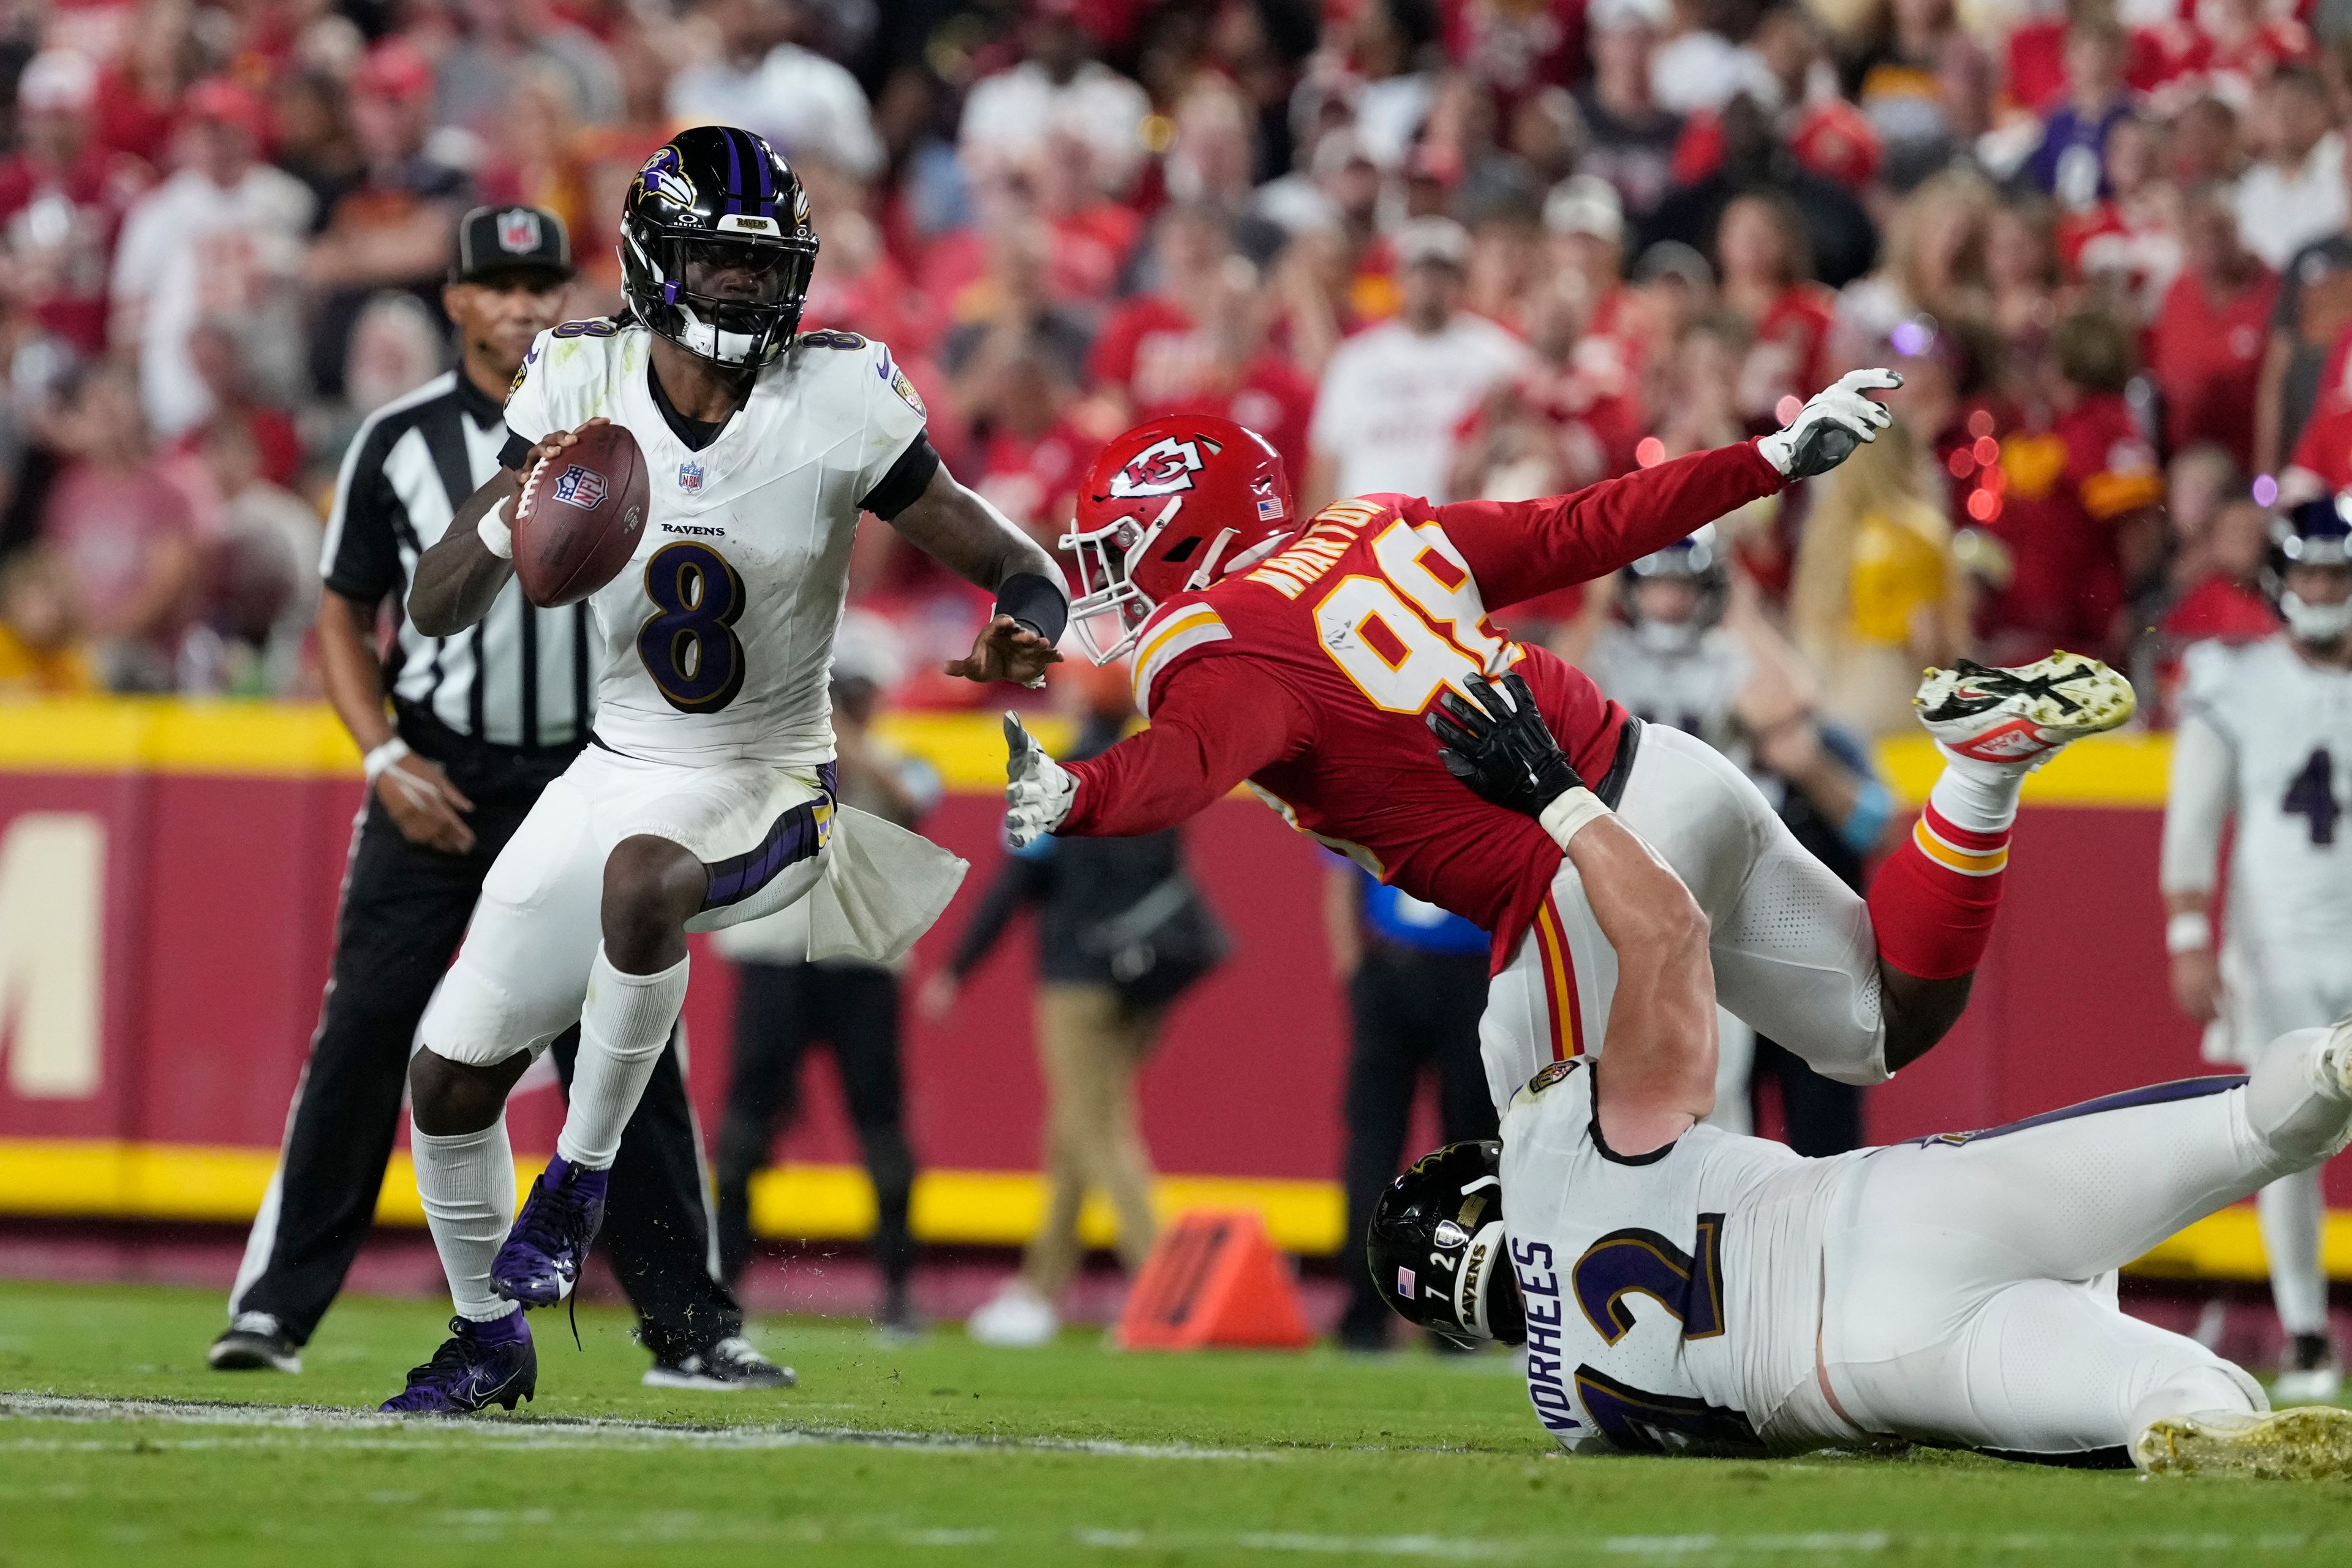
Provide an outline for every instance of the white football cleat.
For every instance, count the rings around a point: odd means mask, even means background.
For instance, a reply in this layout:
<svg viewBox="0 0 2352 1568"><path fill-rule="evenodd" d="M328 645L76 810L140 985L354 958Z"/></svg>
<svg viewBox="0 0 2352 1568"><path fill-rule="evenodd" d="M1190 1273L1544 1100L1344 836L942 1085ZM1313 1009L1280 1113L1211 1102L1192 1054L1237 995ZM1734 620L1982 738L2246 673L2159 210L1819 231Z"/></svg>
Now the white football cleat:
<svg viewBox="0 0 2352 1568"><path fill-rule="evenodd" d="M967 1323L967 1332L976 1342L999 1348L1035 1349L1052 1343L1058 1331L1059 1322L1055 1308L1018 1279L1005 1286L999 1294L972 1313Z"/></svg>
<svg viewBox="0 0 2352 1568"><path fill-rule="evenodd" d="M1989 668L1963 658L1951 670L1928 669L1913 701L1924 726L1949 752L1980 762L2037 768L2064 745L2084 736L2116 729L2132 718L2137 702L2129 681L2101 661L2061 651L2027 666L2007 668Z"/></svg>
<svg viewBox="0 0 2352 1568"><path fill-rule="evenodd" d="M2305 1406L2263 1413L2212 1412L2162 1418L2151 1424L2132 1446L2137 1468L2150 1474L2236 1476L2276 1479L2336 1479L2352 1478L2352 1410L2333 1406Z"/></svg>
<svg viewBox="0 0 2352 1568"><path fill-rule="evenodd" d="M2325 1362L2312 1367L2282 1369L2275 1376L2271 1391L2274 1397L2285 1404L2301 1405L2333 1401L2341 1391L2343 1382L2341 1367L2332 1356Z"/></svg>

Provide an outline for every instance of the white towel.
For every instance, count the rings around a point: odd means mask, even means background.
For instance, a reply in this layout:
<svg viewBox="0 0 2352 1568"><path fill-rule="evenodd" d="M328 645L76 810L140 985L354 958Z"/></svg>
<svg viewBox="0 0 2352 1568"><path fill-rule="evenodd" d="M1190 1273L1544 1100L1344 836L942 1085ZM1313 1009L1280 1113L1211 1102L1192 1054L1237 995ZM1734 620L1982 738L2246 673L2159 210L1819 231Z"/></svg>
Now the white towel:
<svg viewBox="0 0 2352 1568"><path fill-rule="evenodd" d="M837 808L827 850L825 876L809 898L810 960L852 958L882 964L896 963L944 910L969 869L969 863L924 837L872 815L845 806Z"/></svg>

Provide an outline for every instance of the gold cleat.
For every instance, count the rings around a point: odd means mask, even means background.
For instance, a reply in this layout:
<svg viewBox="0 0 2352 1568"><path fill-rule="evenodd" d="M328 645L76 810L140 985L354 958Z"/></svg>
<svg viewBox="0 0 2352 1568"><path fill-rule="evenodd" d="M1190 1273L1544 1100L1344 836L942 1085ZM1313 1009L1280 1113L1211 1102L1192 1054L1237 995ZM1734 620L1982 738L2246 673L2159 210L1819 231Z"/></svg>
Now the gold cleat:
<svg viewBox="0 0 2352 1568"><path fill-rule="evenodd" d="M2162 1418L2151 1424L2133 1446L2134 1461L2144 1473L2170 1475L2223 1475L2271 1479L2310 1480L2352 1479L2352 1409L2314 1405L2259 1414L2211 1413Z"/></svg>

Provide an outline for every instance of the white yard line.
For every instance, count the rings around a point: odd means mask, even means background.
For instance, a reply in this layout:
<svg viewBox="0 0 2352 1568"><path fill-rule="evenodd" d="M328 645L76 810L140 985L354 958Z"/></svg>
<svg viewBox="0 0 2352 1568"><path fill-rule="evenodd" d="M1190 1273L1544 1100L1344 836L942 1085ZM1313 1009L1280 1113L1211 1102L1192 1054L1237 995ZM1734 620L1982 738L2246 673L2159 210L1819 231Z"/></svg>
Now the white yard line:
<svg viewBox="0 0 2352 1568"><path fill-rule="evenodd" d="M1129 1458L1205 1460L1279 1458L1279 1452L1047 1436L1025 1437L954 1436L900 1430L784 1425L701 1426L593 1417L494 1417L478 1420L409 1417L347 1407L60 1395L0 1391L0 1419L113 1423L141 1422L382 1435L409 1433L431 1446L452 1437L506 1446L656 1447L677 1446L752 1449L814 1446L856 1446L955 1453L1030 1451Z"/></svg>

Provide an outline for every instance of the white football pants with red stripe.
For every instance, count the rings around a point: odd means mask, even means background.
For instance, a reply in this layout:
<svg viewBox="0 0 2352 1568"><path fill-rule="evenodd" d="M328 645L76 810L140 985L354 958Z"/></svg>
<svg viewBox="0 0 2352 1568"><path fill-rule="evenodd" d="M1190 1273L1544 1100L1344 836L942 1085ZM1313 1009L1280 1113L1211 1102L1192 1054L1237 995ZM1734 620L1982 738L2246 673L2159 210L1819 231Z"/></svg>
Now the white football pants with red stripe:
<svg viewBox="0 0 2352 1568"><path fill-rule="evenodd" d="M1834 1080L1865 1086L1886 1079L1876 942L1866 901L1800 845L1751 780L1706 743L1663 724L1644 725L1618 813L1680 876L1710 920L1716 985L1723 1006ZM1547 900L1508 963L1493 977L1480 1041L1489 1087L1499 1110L1528 1079L1554 1059L1601 1049L1618 968L1572 864L1564 858Z"/></svg>

